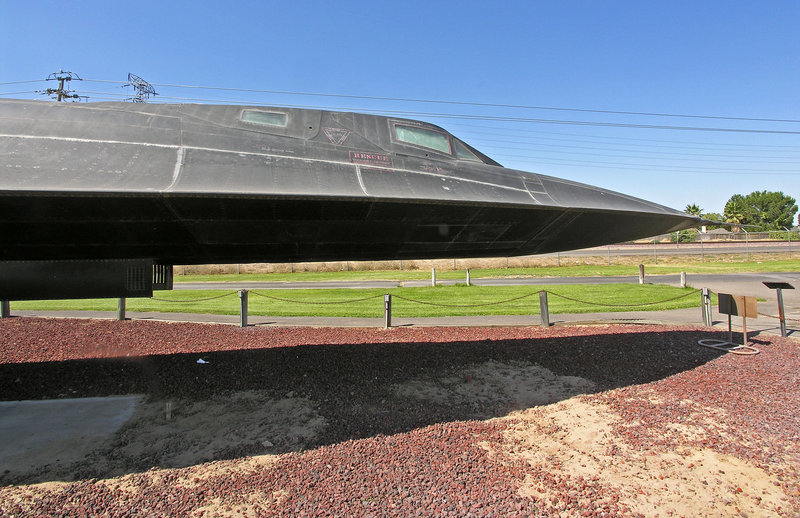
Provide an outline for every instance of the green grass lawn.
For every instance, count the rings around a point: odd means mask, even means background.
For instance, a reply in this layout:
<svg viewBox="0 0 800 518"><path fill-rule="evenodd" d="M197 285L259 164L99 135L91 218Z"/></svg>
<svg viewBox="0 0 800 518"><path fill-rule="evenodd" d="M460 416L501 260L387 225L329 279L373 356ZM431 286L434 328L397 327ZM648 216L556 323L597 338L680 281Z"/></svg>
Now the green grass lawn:
<svg viewBox="0 0 800 518"><path fill-rule="evenodd" d="M253 274L175 275L175 282L218 282L247 281L336 281L359 280L390 280L394 281L430 279L431 274L430 270L366 270L360 271L275 273ZM471 269L471 278L532 277L561 277L638 275L638 265L572 265L558 267ZM646 265L646 274L705 273L779 272L788 271L800 271L800 259L790 260L782 260L755 262L717 262L699 263L693 262ZM465 270L437 270L437 279L465 279Z"/></svg>
<svg viewBox="0 0 800 518"><path fill-rule="evenodd" d="M383 294L393 294L393 316L406 317L539 314L539 290L548 290L549 310L551 314L609 311L653 310L700 307L700 294L694 290L659 285L613 284L609 285L520 286L487 287L458 285L416 288L374 289L357 290L353 289L257 290L250 292L248 314L253 315L294 316L381 317L383 313ZM218 314L239 314L239 299L235 291L207 290L157 291L153 299L127 299L127 310L134 312L172 312ZM11 309L116 311L117 299L89 299L84 300L32 301L11 301ZM683 295L688 296L667 302L660 302ZM561 296L581 301L567 300ZM621 308L614 305L630 305Z"/></svg>

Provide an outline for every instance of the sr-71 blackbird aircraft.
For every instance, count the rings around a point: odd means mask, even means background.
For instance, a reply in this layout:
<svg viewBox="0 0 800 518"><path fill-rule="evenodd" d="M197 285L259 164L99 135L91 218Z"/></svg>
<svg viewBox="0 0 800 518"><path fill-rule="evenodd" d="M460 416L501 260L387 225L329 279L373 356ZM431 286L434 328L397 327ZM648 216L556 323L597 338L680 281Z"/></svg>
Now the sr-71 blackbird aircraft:
<svg viewBox="0 0 800 518"><path fill-rule="evenodd" d="M186 264L485 257L539 254L620 242L697 226L700 218L620 193L544 175L508 169L436 125L400 118L319 110L225 105L110 103L67 103L0 99L0 300L89 297L151 296L153 288L171 288L172 264Z"/></svg>

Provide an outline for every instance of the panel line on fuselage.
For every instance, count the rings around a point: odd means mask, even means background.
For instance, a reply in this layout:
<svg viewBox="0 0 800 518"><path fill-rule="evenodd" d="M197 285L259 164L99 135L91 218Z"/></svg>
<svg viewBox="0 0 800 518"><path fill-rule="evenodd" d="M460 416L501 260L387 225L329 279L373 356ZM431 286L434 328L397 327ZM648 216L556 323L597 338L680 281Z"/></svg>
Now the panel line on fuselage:
<svg viewBox="0 0 800 518"><path fill-rule="evenodd" d="M366 196L370 197L370 195L367 190L362 177L360 165L356 164L355 163L355 167L357 179L362 191Z"/></svg>
<svg viewBox="0 0 800 518"><path fill-rule="evenodd" d="M313 158L297 157L266 153L262 153L196 146L165 144L98 139L91 139L68 137L21 135L0 134L0 138L13 138L37 140L51 140L95 144L127 145L136 146L154 147L168 149L183 150L184 155L187 150L194 150L264 157L300 160L308 162L336 164L354 167L356 174L360 177L357 165L350 162ZM528 190L495 183L486 182L467 178L456 177L429 172L402 168L386 167L371 164L370 168L388 171L398 171L437 178L452 179L473 184L494 187L511 191L523 192L530 195ZM165 192L174 186L173 182Z"/></svg>
<svg viewBox="0 0 800 518"><path fill-rule="evenodd" d="M184 164L185 152L185 148L182 146L178 148L175 166L173 172L172 181L169 186L166 187L165 191L171 191L173 187L177 184Z"/></svg>

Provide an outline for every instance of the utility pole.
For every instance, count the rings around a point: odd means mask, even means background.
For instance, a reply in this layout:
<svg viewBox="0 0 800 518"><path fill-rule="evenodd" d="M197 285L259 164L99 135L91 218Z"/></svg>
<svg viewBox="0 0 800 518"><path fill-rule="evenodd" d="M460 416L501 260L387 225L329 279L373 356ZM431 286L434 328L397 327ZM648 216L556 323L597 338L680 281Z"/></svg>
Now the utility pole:
<svg viewBox="0 0 800 518"><path fill-rule="evenodd" d="M59 102L69 99L80 99L80 96L73 91L66 88L69 82L74 79L78 80L82 80L76 73L60 70L56 73L51 73L47 78L48 81L53 80L58 81L58 88L49 88L38 93L51 96L56 96L56 100Z"/></svg>
<svg viewBox="0 0 800 518"><path fill-rule="evenodd" d="M132 86L134 89L134 97L130 98L129 100L136 103L144 103L152 95L157 95L157 94L152 85L135 74L129 73L128 76L128 84L123 86Z"/></svg>

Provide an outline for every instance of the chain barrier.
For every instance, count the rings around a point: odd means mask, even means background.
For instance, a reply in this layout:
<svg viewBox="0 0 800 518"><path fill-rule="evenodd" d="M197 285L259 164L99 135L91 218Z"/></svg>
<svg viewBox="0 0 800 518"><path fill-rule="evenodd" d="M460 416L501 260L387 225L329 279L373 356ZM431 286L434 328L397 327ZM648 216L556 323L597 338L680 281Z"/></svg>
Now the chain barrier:
<svg viewBox="0 0 800 518"><path fill-rule="evenodd" d="M702 291L697 290L672 298L660 301L635 304L610 304L585 301L558 294L548 290L540 290L535 292L505 300L494 302L468 305L450 304L436 303L407 298L399 295L393 295L394 298L416 303L427 305L443 307L454 307L465 308L489 306L502 304L519 300L544 292L557 297L574 302L590 305L606 307L638 307L655 305L680 299L694 295Z"/></svg>
<svg viewBox="0 0 800 518"><path fill-rule="evenodd" d="M301 304L319 305L345 304L365 301L383 297L383 294L361 298L342 301L321 302L309 301L301 301L282 298L264 294L254 291L249 291L249 293L265 298L285 302Z"/></svg>
<svg viewBox="0 0 800 518"><path fill-rule="evenodd" d="M618 304L600 303L573 298L547 290L540 290L500 301L475 304L451 304L423 301L394 294L394 298L414 303L438 307L467 308L484 307L504 304L524 299L543 292L556 297L576 303L602 307L612 307L629 308L655 305L682 299L698 293L702 290L697 290L675 297L659 301L634 304ZM316 301L302 301L277 297L254 291L248 291L248 293L261 297L278 301L290 303L313 305L326 305L355 303L384 297L383 294L341 301L320 302ZM221 295L197 299L181 300L164 299L153 297L149 298L155 301L173 303L188 303L208 301L218 299L237 294L239 292L233 291ZM775 318L770 315L761 315Z"/></svg>
<svg viewBox="0 0 800 518"><path fill-rule="evenodd" d="M480 307L498 305L523 299L540 293L542 290L510 299L494 302L466 305L437 303L412 299L398 295L392 295L392 297L410 302L426 305L442 307L452 307L465 308Z"/></svg>
<svg viewBox="0 0 800 518"><path fill-rule="evenodd" d="M184 299L175 300L171 299L163 299L154 297L150 297L150 301L151 300L162 302L176 303L199 302L213 300L222 298L239 293L235 291L219 295L205 298L184 300Z"/></svg>
<svg viewBox="0 0 800 518"><path fill-rule="evenodd" d="M758 312L758 315L775 319L780 320L780 317L764 313ZM784 317L784 321L787 322L800 323L800 319L796 319Z"/></svg>
<svg viewBox="0 0 800 518"><path fill-rule="evenodd" d="M634 304L611 304L590 302L572 298L549 291L547 293L560 298L574 302L590 305L606 307L638 307L654 305L681 299L694 295L703 291L698 289L688 293L675 297L659 301Z"/></svg>

